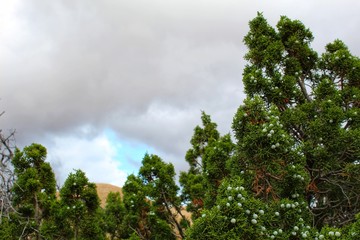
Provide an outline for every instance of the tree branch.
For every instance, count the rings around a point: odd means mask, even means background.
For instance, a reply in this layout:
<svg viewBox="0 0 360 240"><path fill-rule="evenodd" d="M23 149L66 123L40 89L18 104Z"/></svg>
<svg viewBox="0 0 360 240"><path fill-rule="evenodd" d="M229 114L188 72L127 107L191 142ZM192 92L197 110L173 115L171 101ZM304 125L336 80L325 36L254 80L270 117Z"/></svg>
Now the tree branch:
<svg viewBox="0 0 360 240"><path fill-rule="evenodd" d="M308 93L307 92L305 84L305 77L303 76L298 79L298 83L300 87L303 94L307 100L307 101L311 102L312 100Z"/></svg>

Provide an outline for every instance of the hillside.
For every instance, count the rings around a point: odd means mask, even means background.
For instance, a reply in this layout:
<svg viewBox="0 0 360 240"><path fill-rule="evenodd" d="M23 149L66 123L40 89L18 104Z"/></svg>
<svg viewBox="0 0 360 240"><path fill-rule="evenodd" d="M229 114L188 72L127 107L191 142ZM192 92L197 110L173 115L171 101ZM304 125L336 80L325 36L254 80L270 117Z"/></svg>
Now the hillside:
<svg viewBox="0 0 360 240"><path fill-rule="evenodd" d="M103 208L105 207L107 195L110 193L108 192L119 192L122 198L123 196L121 187L116 186L114 185L103 183L96 183L98 196L99 196L100 200L101 207Z"/></svg>

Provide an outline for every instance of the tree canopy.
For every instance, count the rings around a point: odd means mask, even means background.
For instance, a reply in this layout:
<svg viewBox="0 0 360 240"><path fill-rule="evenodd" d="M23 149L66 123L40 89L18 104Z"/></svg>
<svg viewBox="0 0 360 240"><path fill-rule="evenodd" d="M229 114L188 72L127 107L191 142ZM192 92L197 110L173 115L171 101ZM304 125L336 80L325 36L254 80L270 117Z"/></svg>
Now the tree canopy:
<svg viewBox="0 0 360 240"><path fill-rule="evenodd" d="M245 57L247 64L244 69L243 81L247 97L236 113L232 125L236 145L234 153L222 158L228 168L221 168L228 172L221 181L220 190L216 195L216 206L206 206L201 209L202 217L197 219L188 232L191 239L261 239L266 238L295 239L312 237L318 239L337 237L352 238L358 234L357 215L359 211L360 184L359 171L360 148L359 107L360 59L352 54L342 41L337 40L325 46L325 53L319 54L310 47L314 37L310 30L297 20L281 17L275 28L269 25L260 12L254 19L249 22L250 30L244 38L248 51ZM207 173L204 166L206 159L203 154L201 160L202 171L197 172L201 177L201 186L208 185L211 178L206 180ZM186 183L195 177L183 173L181 182ZM194 167L190 162L190 171ZM190 192L185 186L185 193ZM200 131L196 128L195 135ZM276 218L281 215L281 220Z"/></svg>
<svg viewBox="0 0 360 240"><path fill-rule="evenodd" d="M313 39L312 33L299 21L282 16L275 29L270 26L261 13L256 18L250 21L250 32L245 36L244 41L249 50L245 57L248 62L244 70L243 78L245 89L248 97L244 105L240 107L233 124L234 130L240 146L244 143L244 139L256 132L263 133L260 141L268 141L269 154L277 154L281 151L281 156L275 158L264 153L252 155L261 161L269 160L273 163L282 163L285 168L289 165L301 168L299 174L305 179L304 197L308 202L314 217L315 226L322 226L328 224L340 226L351 221L359 211L360 181L358 174L360 150L359 108L360 92L359 86L360 80L360 61L358 57L352 55L344 43L338 39L326 45L324 53L320 55L313 50L310 45ZM286 175L280 172L274 175L271 171L276 171L276 166L260 174L270 174L268 178L284 180ZM260 102L260 109L252 106L256 101ZM266 147L260 145L260 151L266 151ZM279 197L286 197L280 193Z"/></svg>

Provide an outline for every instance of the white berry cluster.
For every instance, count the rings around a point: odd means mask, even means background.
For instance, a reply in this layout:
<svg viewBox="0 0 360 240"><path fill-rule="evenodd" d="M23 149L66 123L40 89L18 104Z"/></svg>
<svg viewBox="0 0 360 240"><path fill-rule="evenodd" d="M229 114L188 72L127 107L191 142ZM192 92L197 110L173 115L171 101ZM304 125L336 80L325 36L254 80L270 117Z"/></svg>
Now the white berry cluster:
<svg viewBox="0 0 360 240"><path fill-rule="evenodd" d="M254 212L254 211L249 209L244 206L248 205L244 202L246 202L246 193L244 187L240 186L235 187L229 186L226 189L227 196L226 198L227 200L225 205L226 207L231 209L235 208L239 209L240 207L240 211L242 211L247 215L249 215L249 219L251 224L256 225L258 222L259 215L260 216L265 214L265 212L263 209L259 209ZM237 223L237 216L232 216L230 219L230 223L235 224ZM217 205L217 209L221 209L221 205Z"/></svg>
<svg viewBox="0 0 360 240"><path fill-rule="evenodd" d="M314 238L315 240L330 239L335 239L341 237L341 232L337 231L333 231L331 230L329 231L325 231L321 233L316 233L316 237Z"/></svg>
<svg viewBox="0 0 360 240"><path fill-rule="evenodd" d="M318 232L308 224L305 218L307 210L309 212L308 203L300 200L300 194L296 192L291 194L291 199L284 199L279 202L273 211L274 206L262 205L248 195L243 186L225 183L228 184L224 190L225 197L219 202L216 208L223 217L224 221L228 223L228 225L235 228L242 227L246 224L248 228L252 228L263 239L287 239L290 237L298 239L313 239L317 240L324 239L336 239L341 237L341 232L334 229Z"/></svg>

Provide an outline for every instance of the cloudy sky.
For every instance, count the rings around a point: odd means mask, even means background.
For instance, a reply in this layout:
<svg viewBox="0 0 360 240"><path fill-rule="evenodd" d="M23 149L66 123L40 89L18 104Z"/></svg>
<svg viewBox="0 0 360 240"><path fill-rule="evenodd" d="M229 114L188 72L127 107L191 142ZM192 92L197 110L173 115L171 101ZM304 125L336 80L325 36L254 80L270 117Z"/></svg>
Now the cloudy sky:
<svg viewBox="0 0 360 240"><path fill-rule="evenodd" d="M16 143L20 148L35 142L43 144L48 150L48 157L61 184L73 169L83 169L91 181L122 185L128 174L137 173L145 152L157 154L168 162L172 162L178 171L188 169L184 158L194 127L200 123L201 109L210 114L222 133L230 132L233 115L244 98L242 80L243 56L247 52L242 40L248 29L248 22L256 16L257 11L263 12L270 24L275 25L281 15L300 20L311 29L315 37L313 47L321 53L325 44L340 37L355 55L360 56L360 1L305 0L301 1L281 0L217 0L55 0L51 1L35 0L0 0L0 110L7 112L0 118L0 129L16 129Z"/></svg>

